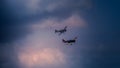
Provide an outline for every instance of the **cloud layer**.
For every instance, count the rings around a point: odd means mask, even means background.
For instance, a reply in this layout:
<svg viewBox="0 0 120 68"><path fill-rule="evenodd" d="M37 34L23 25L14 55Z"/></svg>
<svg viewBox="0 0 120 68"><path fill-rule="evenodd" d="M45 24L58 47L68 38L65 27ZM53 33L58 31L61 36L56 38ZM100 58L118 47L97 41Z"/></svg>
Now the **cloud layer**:
<svg viewBox="0 0 120 68"><path fill-rule="evenodd" d="M62 68L60 67L65 68L63 67L68 65L66 65L68 60L67 57L67 55L62 51L61 46L58 41L55 37L53 37L52 33L47 32L49 31L45 31L41 32L37 31L27 37L26 39L22 40L22 42L15 42L14 47L15 50L17 54L18 59L17 63L18 62L21 67L22 68L33 68L37 67L40 68L38 67L47 68ZM23 45L20 45L21 44Z"/></svg>
<svg viewBox="0 0 120 68"><path fill-rule="evenodd" d="M65 63L66 61L64 54L59 50L55 48L43 48L42 50L42 48L38 50L31 47L29 48L28 46L24 51L19 54L19 60L21 64L22 65L26 67L34 68L35 67L40 67L49 68L60 65Z"/></svg>
<svg viewBox="0 0 120 68"><path fill-rule="evenodd" d="M92 1L90 0L16 0L18 1L14 0L10 0L12 1L8 1L7 5L8 3L9 7L13 9L13 11L18 11L15 13L20 14L34 14L38 13L36 14L47 12L54 12L58 10L66 10L66 9L71 11L75 11L83 8L87 9L91 7L92 3ZM18 9L21 9L19 12Z"/></svg>
<svg viewBox="0 0 120 68"><path fill-rule="evenodd" d="M2 43L0 46L3 46L4 49L0 51L3 52L0 54L6 54L2 56L0 56L0 61L2 68L10 68L8 67L15 68L27 68L31 67L34 68L34 66L38 66L44 68L51 68L46 66L44 65L47 64L51 65L51 67L52 68L70 68L64 66L71 66L69 65L63 65L67 63L66 55L69 55L65 52L61 50L64 50L61 45L61 39L54 38L55 35L50 35L49 30L47 31L43 30L43 31L38 30L37 32L41 31L39 32L41 33L34 33L38 35L36 35L28 36L30 37L26 40L24 40L25 38L35 30L38 29L57 28L61 28L65 26L68 26L72 28L86 27L87 25L87 24L83 18L79 14L76 14L77 11L78 13L82 6L81 5L83 0L5 0L2 8L4 8L3 11L0 22L1 25L0 30L1 36L0 34L1 40L0 38L0 43ZM57 67L52 67L55 63L55 66L58 65ZM21 41L24 43L20 43L16 41ZM5 46L6 42L8 45ZM58 39L59 41L60 43L58 43ZM13 49L14 47L15 49L15 50ZM10 52L10 53L8 52L9 50ZM72 54L71 52L70 56ZM43 61L45 62L40 62ZM7 46L7 50L6 48Z"/></svg>
<svg viewBox="0 0 120 68"><path fill-rule="evenodd" d="M75 27L83 28L88 26L84 19L82 19L79 15L75 14L74 14L69 17L65 19L61 19L63 20L56 18L50 18L44 19L40 21L38 21L35 25L34 23L31 27L33 28L31 29L35 29L48 28L64 28L62 27L67 26L71 28L77 28Z"/></svg>

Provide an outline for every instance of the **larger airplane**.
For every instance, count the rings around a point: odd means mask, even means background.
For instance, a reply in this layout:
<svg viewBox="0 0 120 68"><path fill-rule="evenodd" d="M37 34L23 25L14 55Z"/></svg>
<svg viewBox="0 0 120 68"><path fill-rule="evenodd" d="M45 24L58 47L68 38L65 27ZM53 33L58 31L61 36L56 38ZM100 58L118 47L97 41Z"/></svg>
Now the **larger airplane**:
<svg viewBox="0 0 120 68"><path fill-rule="evenodd" d="M66 32L67 31L67 27L66 25L63 29L57 30L55 28L55 33L59 33L60 36L61 34Z"/></svg>
<svg viewBox="0 0 120 68"><path fill-rule="evenodd" d="M77 37L75 37L75 38L70 40L66 40L62 39L63 43L70 44L71 45L76 42Z"/></svg>

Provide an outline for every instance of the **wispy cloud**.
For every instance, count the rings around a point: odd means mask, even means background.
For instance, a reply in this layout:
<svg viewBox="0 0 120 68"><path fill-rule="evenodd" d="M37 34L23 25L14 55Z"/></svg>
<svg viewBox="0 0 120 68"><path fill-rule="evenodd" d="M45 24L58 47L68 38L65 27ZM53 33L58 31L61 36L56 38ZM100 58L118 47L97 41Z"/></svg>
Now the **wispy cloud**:
<svg viewBox="0 0 120 68"><path fill-rule="evenodd" d="M78 8L76 7L83 8L90 8L92 4L92 0L81 0L77 1L71 0L28 0L28 2L26 4L29 10L30 9L38 11L46 11L51 12L57 9L60 9L63 8L61 9L66 8Z"/></svg>
<svg viewBox="0 0 120 68"><path fill-rule="evenodd" d="M8 0L8 6L9 4L10 8L14 8L14 10L12 10L21 15L22 14L36 14L37 13L38 14L46 12L55 12L53 11L58 10L69 9L71 11L76 11L82 8L86 8L86 9L91 7L92 3L92 1L90 0L78 0L80 1L76 0L16 0L18 1L14 0L10 0L9 2ZM19 10L20 8L20 12Z"/></svg>
<svg viewBox="0 0 120 68"><path fill-rule="evenodd" d="M45 28L60 28L64 26L68 26L72 28L81 27L86 27L89 25L85 22L86 21L79 16L80 15L74 14L73 15L63 20L59 20L58 18L50 18L42 20L37 23L32 25L32 29L36 29Z"/></svg>

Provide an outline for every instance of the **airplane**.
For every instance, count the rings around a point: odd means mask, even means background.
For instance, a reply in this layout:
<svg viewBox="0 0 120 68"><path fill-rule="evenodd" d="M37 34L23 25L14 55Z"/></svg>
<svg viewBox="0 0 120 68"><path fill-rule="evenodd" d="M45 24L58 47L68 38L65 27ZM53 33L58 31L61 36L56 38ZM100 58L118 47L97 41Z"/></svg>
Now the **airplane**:
<svg viewBox="0 0 120 68"><path fill-rule="evenodd" d="M56 30L55 28L55 33L59 33L59 35L60 35L68 30L66 30L67 28L67 26L65 26L64 29Z"/></svg>
<svg viewBox="0 0 120 68"><path fill-rule="evenodd" d="M68 44L72 45L72 43L75 43L77 38L76 36L74 39L70 40L66 40L62 39L63 43L66 43L68 46Z"/></svg>

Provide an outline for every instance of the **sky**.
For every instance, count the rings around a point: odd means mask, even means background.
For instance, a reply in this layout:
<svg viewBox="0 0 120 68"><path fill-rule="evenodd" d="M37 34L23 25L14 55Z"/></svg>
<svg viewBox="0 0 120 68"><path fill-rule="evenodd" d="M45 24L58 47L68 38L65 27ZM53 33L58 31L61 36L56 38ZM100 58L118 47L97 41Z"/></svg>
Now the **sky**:
<svg viewBox="0 0 120 68"><path fill-rule="evenodd" d="M119 20L120 13L120 9L119 1L109 0L56 0L1 0L0 3L0 57L0 68L120 68L120 36L120 18ZM68 40L77 37L76 43L72 45L67 45L62 42L62 39ZM65 26L69 26L67 27L67 31L63 34L59 35L54 33L55 29L61 29L65 27Z"/></svg>

